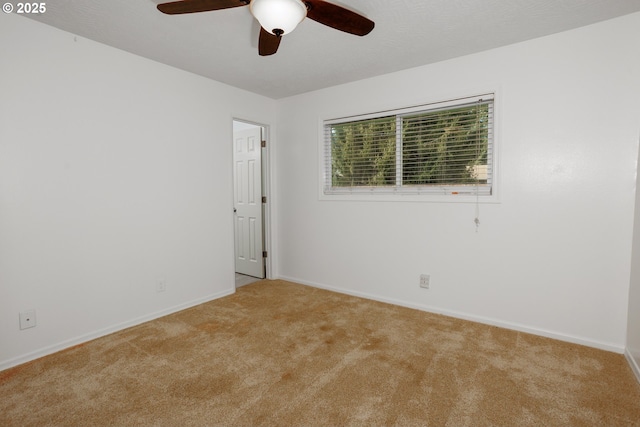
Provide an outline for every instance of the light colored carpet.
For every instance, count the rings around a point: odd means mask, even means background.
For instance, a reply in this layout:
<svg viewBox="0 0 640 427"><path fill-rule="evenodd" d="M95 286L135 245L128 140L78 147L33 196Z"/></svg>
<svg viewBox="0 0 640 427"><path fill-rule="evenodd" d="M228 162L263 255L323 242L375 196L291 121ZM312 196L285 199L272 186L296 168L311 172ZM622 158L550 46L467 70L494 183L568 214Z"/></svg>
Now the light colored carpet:
<svg viewBox="0 0 640 427"><path fill-rule="evenodd" d="M622 355L307 287L282 281L263 281L238 288L237 293L76 347L0 373L0 426L392 426L640 426L640 387Z"/></svg>

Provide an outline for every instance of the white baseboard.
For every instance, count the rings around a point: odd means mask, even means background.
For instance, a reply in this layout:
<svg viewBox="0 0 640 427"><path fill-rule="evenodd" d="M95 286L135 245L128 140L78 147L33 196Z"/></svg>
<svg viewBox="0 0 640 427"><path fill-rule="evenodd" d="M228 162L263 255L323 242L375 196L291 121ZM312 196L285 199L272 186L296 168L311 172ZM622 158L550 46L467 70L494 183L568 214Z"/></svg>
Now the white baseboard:
<svg viewBox="0 0 640 427"><path fill-rule="evenodd" d="M624 347L609 343L597 341L586 338L568 335L536 328L512 322L506 322L501 320L459 312L452 310L448 310L426 305L413 303L368 293L355 291L343 288L321 284L296 278L284 276L279 276L280 279L309 286L363 298L410 308L451 317L499 327L549 338L595 348L620 354L625 352Z"/></svg>
<svg viewBox="0 0 640 427"><path fill-rule="evenodd" d="M625 352L624 353L627 360L638 381L639 383L640 381L640 367L638 364L638 362L633 356L630 352L628 348L625 348Z"/></svg>
<svg viewBox="0 0 640 427"><path fill-rule="evenodd" d="M43 357L86 342L156 319L180 311L226 296L233 294L235 291L235 286L233 289L221 292L178 305L124 322L83 335L49 346L40 349L6 361L0 362L0 371Z"/></svg>

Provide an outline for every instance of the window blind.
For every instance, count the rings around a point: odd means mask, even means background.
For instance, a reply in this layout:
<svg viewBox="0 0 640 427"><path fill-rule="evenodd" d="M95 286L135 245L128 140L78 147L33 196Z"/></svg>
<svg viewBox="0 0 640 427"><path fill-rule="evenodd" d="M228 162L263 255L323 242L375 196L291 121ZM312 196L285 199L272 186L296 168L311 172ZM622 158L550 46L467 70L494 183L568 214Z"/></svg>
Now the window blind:
<svg viewBox="0 0 640 427"><path fill-rule="evenodd" d="M494 118L492 93L480 96L427 105L334 120L324 121L324 194L360 193L455 194L491 194L493 179L493 136Z"/></svg>

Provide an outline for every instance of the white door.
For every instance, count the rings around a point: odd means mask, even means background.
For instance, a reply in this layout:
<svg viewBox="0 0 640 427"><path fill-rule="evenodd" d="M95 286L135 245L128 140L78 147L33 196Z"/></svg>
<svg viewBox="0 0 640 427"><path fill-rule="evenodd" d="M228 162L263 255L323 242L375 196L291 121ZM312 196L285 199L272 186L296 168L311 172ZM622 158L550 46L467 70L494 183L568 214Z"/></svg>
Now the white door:
<svg viewBox="0 0 640 427"><path fill-rule="evenodd" d="M234 206L235 228L235 260L236 272L264 279L263 239L262 222L262 184L261 161L261 127L252 128L234 131Z"/></svg>

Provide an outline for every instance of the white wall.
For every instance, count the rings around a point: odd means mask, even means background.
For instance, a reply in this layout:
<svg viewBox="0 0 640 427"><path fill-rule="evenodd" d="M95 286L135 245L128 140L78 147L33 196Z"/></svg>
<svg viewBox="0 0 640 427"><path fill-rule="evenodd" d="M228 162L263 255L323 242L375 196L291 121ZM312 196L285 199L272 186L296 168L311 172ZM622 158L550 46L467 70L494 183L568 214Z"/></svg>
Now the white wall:
<svg viewBox="0 0 640 427"><path fill-rule="evenodd" d="M15 15L0 14L0 365L1 369L108 332L234 291L231 148L232 116L267 124L275 122L275 101L134 56ZM18 312L36 308L38 326L19 332ZM167 291L156 294L156 282L166 280Z"/></svg>
<svg viewBox="0 0 640 427"><path fill-rule="evenodd" d="M627 328L627 342L626 355L633 370L640 382L640 176L636 176L637 182L636 187L635 214L631 264L631 270L629 300ZM640 164L640 156L637 163Z"/></svg>
<svg viewBox="0 0 640 427"><path fill-rule="evenodd" d="M279 202L279 272L282 277L318 286L527 331L621 352L625 347L636 164L640 123L640 13L611 21L470 56L292 97L279 102L278 188ZM474 232L474 204L436 203L319 201L318 127L319 119L412 105L482 92L497 89L501 203L481 205L479 233ZM431 274L431 290L425 291L418 287L420 273Z"/></svg>

